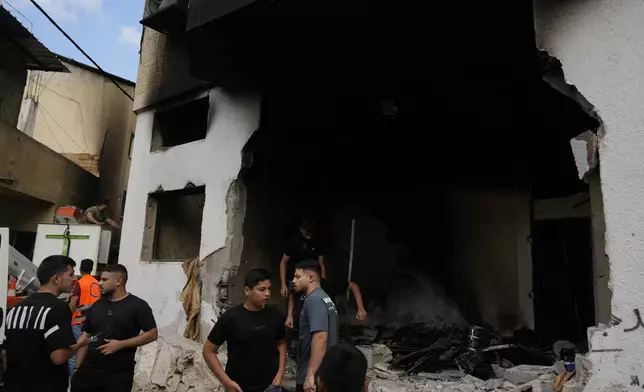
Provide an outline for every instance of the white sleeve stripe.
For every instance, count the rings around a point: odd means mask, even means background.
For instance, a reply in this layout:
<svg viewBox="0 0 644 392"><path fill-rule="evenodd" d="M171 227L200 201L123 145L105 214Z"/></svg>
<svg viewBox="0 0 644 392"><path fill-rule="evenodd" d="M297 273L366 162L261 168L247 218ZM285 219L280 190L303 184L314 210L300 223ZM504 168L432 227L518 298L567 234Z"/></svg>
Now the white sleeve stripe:
<svg viewBox="0 0 644 392"><path fill-rule="evenodd" d="M6 328L9 329L11 329L11 322L14 310L16 309L14 308L12 308L9 312L7 316L6 324Z"/></svg>
<svg viewBox="0 0 644 392"><path fill-rule="evenodd" d="M20 314L23 310L25 308L21 307L17 307L12 322L13 320L13 323L12 328L14 329L17 327L19 319L20 319Z"/></svg>
<svg viewBox="0 0 644 392"><path fill-rule="evenodd" d="M22 329L24 325L25 320L28 312L28 308L26 307L24 307L24 311L22 312L22 316L21 316L19 325L19 329Z"/></svg>
<svg viewBox="0 0 644 392"><path fill-rule="evenodd" d="M57 325L55 325L55 326L51 328L44 334L44 338L46 339L52 334L59 330L61 328Z"/></svg>
<svg viewBox="0 0 644 392"><path fill-rule="evenodd" d="M49 306L42 316L42 318L40 321L40 330L44 330L45 328L45 324L47 316L51 309Z"/></svg>
<svg viewBox="0 0 644 392"><path fill-rule="evenodd" d="M34 306L31 306L29 310L29 312L28 317L26 322L25 327L26 328L28 329L30 318L31 320L31 317Z"/></svg>
<svg viewBox="0 0 644 392"><path fill-rule="evenodd" d="M33 328L36 329L38 325L39 320L44 309L44 307L40 307L39 311L35 320Z"/></svg>

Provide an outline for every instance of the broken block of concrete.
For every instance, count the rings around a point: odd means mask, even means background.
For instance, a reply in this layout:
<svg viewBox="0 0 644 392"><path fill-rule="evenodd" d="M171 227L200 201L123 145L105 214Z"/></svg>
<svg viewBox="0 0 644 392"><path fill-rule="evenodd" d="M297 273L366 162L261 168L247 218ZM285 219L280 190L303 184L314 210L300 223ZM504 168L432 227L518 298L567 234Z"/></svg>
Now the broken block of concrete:
<svg viewBox="0 0 644 392"><path fill-rule="evenodd" d="M202 346L195 342L181 337L170 337L162 334L157 341L151 344L141 347L137 353L133 392L155 392L159 391L170 392L203 392L220 391L222 386L209 369L202 357ZM227 357L222 353L219 358L225 363Z"/></svg>
<svg viewBox="0 0 644 392"><path fill-rule="evenodd" d="M564 385L563 390L562 392L582 392L584 389L584 385L580 383L573 382L569 382Z"/></svg>
<svg viewBox="0 0 644 392"><path fill-rule="evenodd" d="M500 389L504 388L504 380L496 379L489 379L485 384L484 390L489 391Z"/></svg>
<svg viewBox="0 0 644 392"><path fill-rule="evenodd" d="M464 383L472 385L479 389L483 389L486 385L486 382L471 375L466 375L461 379L461 383Z"/></svg>
<svg viewBox="0 0 644 392"><path fill-rule="evenodd" d="M376 364L381 363L387 363L393 361L393 354L389 348L385 345L381 344L375 344L367 346L356 346L366 357L369 369L373 369Z"/></svg>
<svg viewBox="0 0 644 392"><path fill-rule="evenodd" d="M538 379L541 375L548 374L552 373L554 370L552 366L521 365L511 368L505 370L504 375L504 379L516 385L522 385Z"/></svg>
<svg viewBox="0 0 644 392"><path fill-rule="evenodd" d="M456 381L461 379L467 375L459 370L448 370L438 373L431 373L423 372L418 374L419 377L427 378L433 380L452 381Z"/></svg>

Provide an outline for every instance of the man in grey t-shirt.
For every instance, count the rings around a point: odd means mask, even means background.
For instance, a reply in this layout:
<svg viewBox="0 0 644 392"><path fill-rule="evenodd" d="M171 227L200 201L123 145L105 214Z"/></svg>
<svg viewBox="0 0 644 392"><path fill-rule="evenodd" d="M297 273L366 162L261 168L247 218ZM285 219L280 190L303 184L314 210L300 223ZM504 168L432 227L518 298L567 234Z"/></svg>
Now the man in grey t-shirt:
<svg viewBox="0 0 644 392"><path fill-rule="evenodd" d="M314 392L316 388L315 381L317 372L327 349L332 347L339 343L339 331L338 314L334 303L325 291L321 289L319 263L315 260L306 260L296 266L293 282L293 287L296 292L305 294L306 298L300 315L299 338L299 346L297 363L296 392Z"/></svg>

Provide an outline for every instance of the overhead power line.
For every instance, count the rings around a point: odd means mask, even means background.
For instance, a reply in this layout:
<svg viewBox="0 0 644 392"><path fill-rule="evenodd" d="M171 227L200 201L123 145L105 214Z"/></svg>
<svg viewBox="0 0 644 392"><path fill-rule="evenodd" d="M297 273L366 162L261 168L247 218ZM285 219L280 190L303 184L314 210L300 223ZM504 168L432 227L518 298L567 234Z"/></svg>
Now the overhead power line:
<svg viewBox="0 0 644 392"><path fill-rule="evenodd" d="M73 44L88 60L92 62L101 73L106 77L122 92L131 100L134 101L133 97L127 92L105 71L73 40L53 19L35 0L29 0L51 23Z"/></svg>

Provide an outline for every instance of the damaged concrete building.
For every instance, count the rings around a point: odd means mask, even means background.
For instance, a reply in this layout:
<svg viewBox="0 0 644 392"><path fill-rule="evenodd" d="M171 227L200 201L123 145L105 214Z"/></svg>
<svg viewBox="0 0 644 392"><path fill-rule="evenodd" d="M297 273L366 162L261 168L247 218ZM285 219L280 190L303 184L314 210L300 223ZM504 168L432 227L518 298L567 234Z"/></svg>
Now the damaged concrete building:
<svg viewBox="0 0 644 392"><path fill-rule="evenodd" d="M638 308L644 268L637 257L644 251L643 147L640 135L644 121L640 80L644 75L644 3L632 0L562 1L544 0L491 3L443 4L415 2L323 2L263 1L145 1L144 30L135 102L137 122L119 261L130 269L130 289L150 302L163 336L160 342L140 352L137 382L142 388L197 389L215 385L198 355L198 346L177 337L186 334L201 342L221 312L241 300L244 272L262 266L277 274L282 248L303 214L314 215L324 230L332 278L341 280L347 277L351 222L356 221L353 277L363 288L372 324L399 325L421 323L438 327L484 324L506 335L523 328L548 339L590 344L588 390L635 390L642 363L644 328ZM179 299L188 279L183 267L188 259L200 263L196 294L183 302Z"/></svg>

